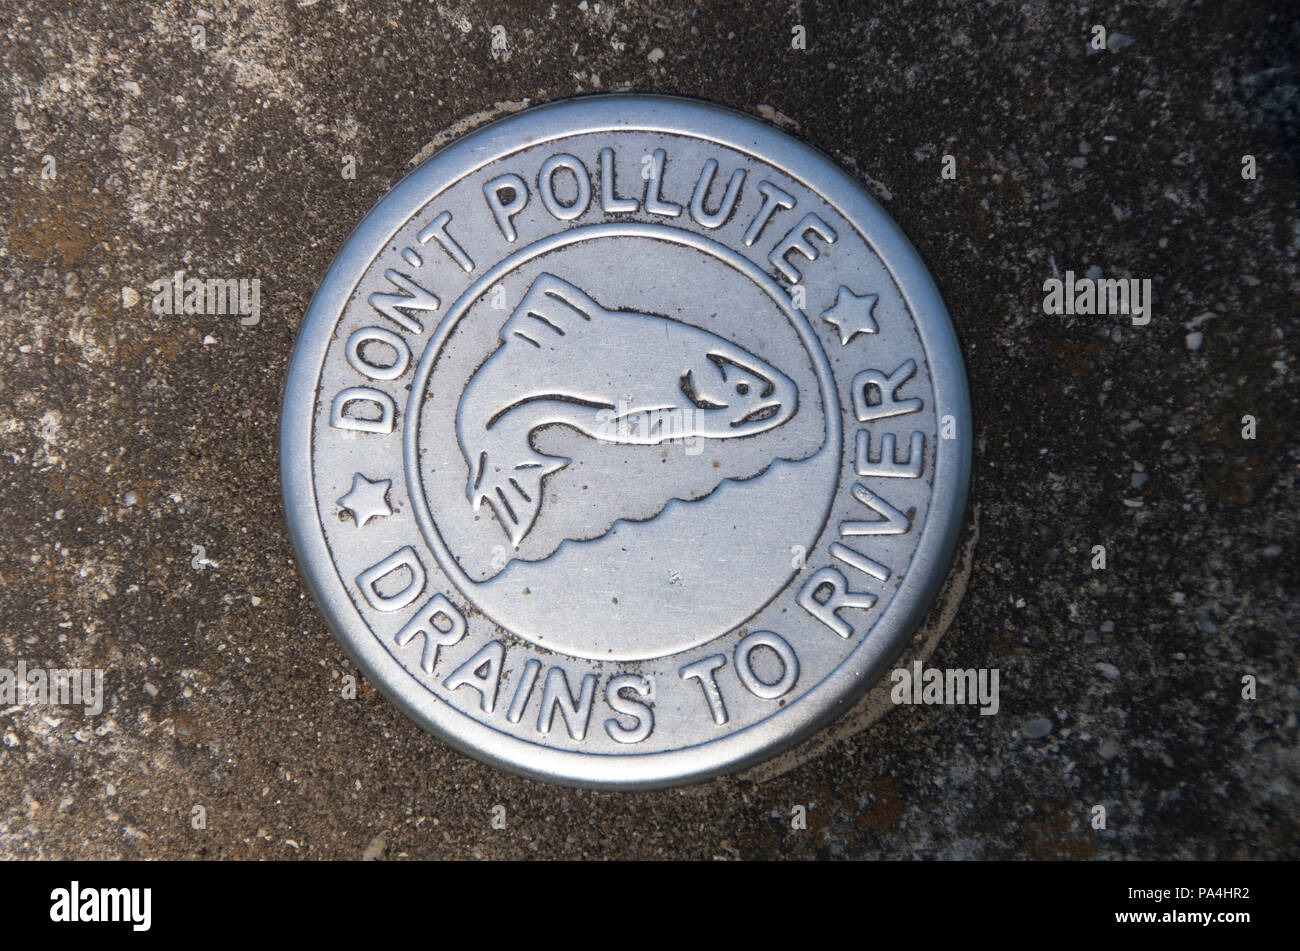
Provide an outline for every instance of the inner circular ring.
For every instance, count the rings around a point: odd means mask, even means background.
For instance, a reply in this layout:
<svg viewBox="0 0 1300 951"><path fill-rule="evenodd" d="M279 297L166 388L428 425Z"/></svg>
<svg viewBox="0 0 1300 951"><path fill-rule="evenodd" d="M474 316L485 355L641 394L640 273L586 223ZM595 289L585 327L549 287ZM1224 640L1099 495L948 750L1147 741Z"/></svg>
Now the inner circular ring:
<svg viewBox="0 0 1300 951"><path fill-rule="evenodd" d="M477 585L460 566L439 531L429 508L420 473L419 433L422 401L441 350L471 306L504 275L538 257L579 242L618 237L648 238L688 247L714 257L751 281L775 303L794 329L813 366L825 415L826 443L821 451L842 459L842 413L830 365L805 313L795 308L777 282L746 257L702 235L662 225L627 222L590 225L551 235L515 252L489 269L453 302L421 356L407 404L407 423L404 429L404 465L408 488L418 524L442 570L473 605L505 630L513 632L512 628L500 622L474 595ZM607 654L586 653L575 649L562 649L563 653L603 660L616 659ZM788 581L748 616L752 617L763 610L788 586ZM817 528L817 538L824 532L829 505ZM648 659L646 655L629 656L623 659Z"/></svg>

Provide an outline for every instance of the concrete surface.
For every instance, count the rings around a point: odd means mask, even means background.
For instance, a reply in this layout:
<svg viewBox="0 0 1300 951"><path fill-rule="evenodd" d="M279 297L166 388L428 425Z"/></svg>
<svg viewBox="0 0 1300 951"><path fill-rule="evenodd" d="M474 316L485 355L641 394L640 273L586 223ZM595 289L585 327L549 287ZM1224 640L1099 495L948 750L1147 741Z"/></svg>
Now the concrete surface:
<svg viewBox="0 0 1300 951"><path fill-rule="evenodd" d="M2 4L0 234L0 665L106 668L105 712L16 705L0 711L0 857L451 857L1295 857L1300 854L1296 586L1297 43L1300 26L1283 3L891 3L255 2ZM633 795L560 790L482 767L418 730L364 682L355 700L340 696L349 665L312 606L293 567L278 499L276 431L280 386L305 304L342 240L424 147L511 105L616 88L699 95L770 119L829 151L873 188L929 262L964 341L978 428L973 494L983 518L966 598L930 663L1001 669L1001 712L907 705L779 777ZM1043 314L1042 282L1057 270L1152 279L1156 297L1153 321ZM180 268L192 276L260 279L262 318L154 315L148 285ZM1110 29L1112 52L1086 50L1093 24ZM956 157L958 178L940 179L942 155ZM807 50L790 49L793 25L807 28ZM1242 179L1242 155L1256 156L1258 178ZM1107 547L1107 569L1092 570L1092 546ZM1242 699L1242 676L1257 678L1257 700ZM794 805L807 806L807 829L791 828ZM1106 829L1091 826L1092 806L1106 806ZM1255 440L1240 436L1246 414L1258 420ZM492 829L493 805L505 806L506 828Z"/></svg>

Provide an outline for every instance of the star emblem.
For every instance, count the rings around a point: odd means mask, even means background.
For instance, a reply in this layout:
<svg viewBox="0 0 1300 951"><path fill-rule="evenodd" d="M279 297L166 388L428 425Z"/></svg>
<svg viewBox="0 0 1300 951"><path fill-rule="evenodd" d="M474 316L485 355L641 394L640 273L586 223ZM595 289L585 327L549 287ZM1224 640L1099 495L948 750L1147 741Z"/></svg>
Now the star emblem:
<svg viewBox="0 0 1300 951"><path fill-rule="evenodd" d="M822 318L835 325L839 331L842 346L847 344L859 334L874 334L878 332L878 325L872 313L878 298L877 294L858 295L842 284L838 291L835 305L822 314Z"/></svg>
<svg viewBox="0 0 1300 951"><path fill-rule="evenodd" d="M391 486L391 480L371 481L357 471L354 475L351 491L336 501L339 505L351 512L358 527L363 526L372 518L389 516L393 513L386 496Z"/></svg>

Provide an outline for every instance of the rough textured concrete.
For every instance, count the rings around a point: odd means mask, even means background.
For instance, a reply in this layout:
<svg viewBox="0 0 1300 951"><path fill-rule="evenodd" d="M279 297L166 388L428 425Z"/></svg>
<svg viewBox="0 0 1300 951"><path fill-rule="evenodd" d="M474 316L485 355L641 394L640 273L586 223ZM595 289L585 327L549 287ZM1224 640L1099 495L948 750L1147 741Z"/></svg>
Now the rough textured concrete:
<svg viewBox="0 0 1300 951"><path fill-rule="evenodd" d="M1297 23L1284 4L1124 3L1069 10L1061 3L782 3L215 2L152 5L3 3L0 363L0 666L106 667L106 711L24 706L0 710L0 855L18 857L776 857L1264 857L1300 855L1296 543ZM1002 711L985 718L969 707L905 707L768 783L732 779L682 791L630 795L562 790L483 768L417 729L366 684L352 701L339 696L348 663L310 603L292 565L277 490L276 420L282 377L311 290L351 228L432 140L508 104L619 88L700 95L773 120L827 150L873 187L931 265L964 341L978 428L974 490L983 521L966 600L931 662L1001 668ZM1157 297L1153 321L1044 315L1042 283L1054 269L1152 279ZM148 284L181 268L194 275L261 279L262 320L152 314ZM1109 53L1085 49L1094 22L1125 34ZM958 179L940 180L941 155L956 156ZM808 829L791 829L792 805L808 806ZM791 50L792 25L807 27L808 50ZM1104 831L1087 821L1095 803L1109 811ZM489 827L494 804L506 806L507 829ZM1244 674L1257 677L1258 699L1241 698ZM1096 544L1107 546L1108 568L1091 569ZM192 829L193 806L207 807L207 829ZM1245 153L1257 159L1258 179L1241 177ZM1255 440L1241 438L1245 414L1259 421ZM193 49L191 25L204 26L207 49ZM358 160L354 181L340 174L345 154Z"/></svg>

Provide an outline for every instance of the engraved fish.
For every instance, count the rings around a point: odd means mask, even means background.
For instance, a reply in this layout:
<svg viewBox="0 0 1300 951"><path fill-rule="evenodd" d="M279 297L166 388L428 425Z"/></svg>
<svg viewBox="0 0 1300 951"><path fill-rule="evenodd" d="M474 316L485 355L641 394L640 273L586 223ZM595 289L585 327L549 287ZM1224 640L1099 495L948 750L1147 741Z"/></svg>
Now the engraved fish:
<svg viewBox="0 0 1300 951"><path fill-rule="evenodd" d="M596 439L631 445L657 445L669 439L707 438L720 440L750 436L778 427L793 417L798 407L797 387L787 376L738 346L710 332L665 317L605 309L576 286L550 274L539 275L500 331L501 346L475 371L461 397L456 420L459 444L469 469L467 496L477 512L486 501L516 549L533 526L541 509L543 480L572 460L539 452L531 443L532 433L547 425L565 425Z"/></svg>

